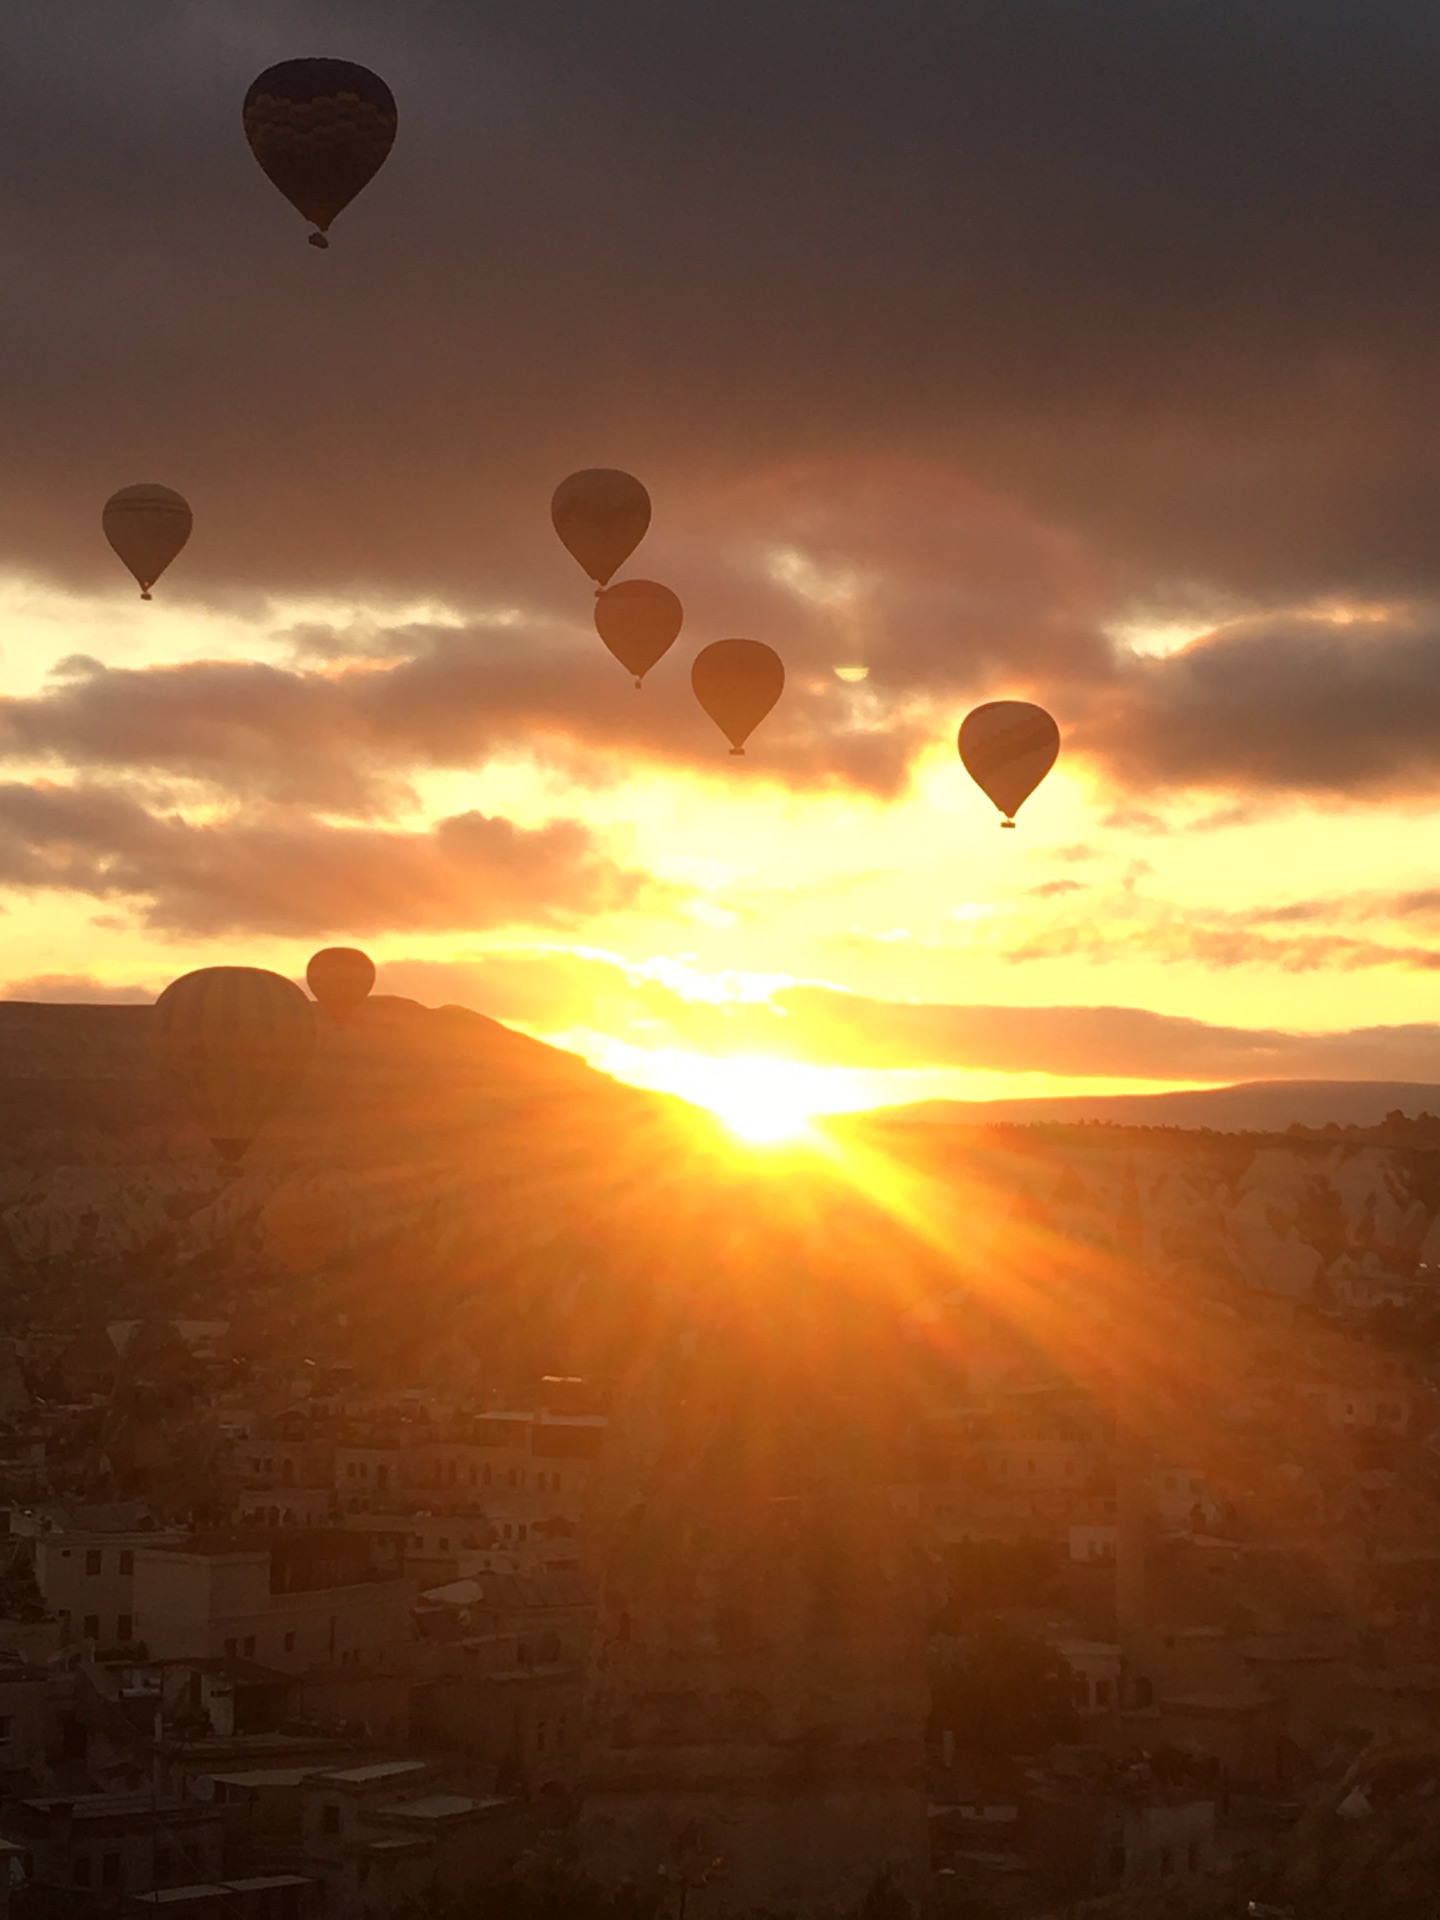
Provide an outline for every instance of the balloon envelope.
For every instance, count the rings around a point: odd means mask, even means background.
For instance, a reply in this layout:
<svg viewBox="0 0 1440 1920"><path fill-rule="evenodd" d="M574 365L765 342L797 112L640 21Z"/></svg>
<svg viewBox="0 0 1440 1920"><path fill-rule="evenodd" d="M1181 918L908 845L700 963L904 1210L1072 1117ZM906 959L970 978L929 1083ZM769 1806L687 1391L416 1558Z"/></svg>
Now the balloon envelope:
<svg viewBox="0 0 1440 1920"><path fill-rule="evenodd" d="M651 519L651 500L642 483L627 472L609 469L588 469L571 474L556 488L551 505L552 522L563 544L591 578L604 587L643 538Z"/></svg>
<svg viewBox="0 0 1440 1920"><path fill-rule="evenodd" d="M196 970L170 983L156 1002L153 1034L156 1055L225 1162L238 1162L257 1130L283 1106L304 1076L316 1043L312 1006L298 986L271 971L247 967L223 966Z"/></svg>
<svg viewBox="0 0 1440 1920"><path fill-rule="evenodd" d="M979 706L966 716L959 731L958 749L966 770L1005 817L1004 825L1013 825L1013 815L1049 772L1058 755L1061 734L1051 714L1030 702L998 701Z"/></svg>
<svg viewBox="0 0 1440 1920"><path fill-rule="evenodd" d="M301 58L278 63L260 74L246 93L243 110L244 130L257 162L286 199L318 230L309 238L323 248L329 225L378 171L391 149L399 122L395 99L385 82L364 66L333 58Z"/></svg>
<svg viewBox="0 0 1440 1920"><path fill-rule="evenodd" d="M713 642L698 655L692 667L692 687L701 706L731 742L731 754L743 754L745 739L776 704L784 687L784 667L777 653L766 644L740 637Z"/></svg>
<svg viewBox="0 0 1440 1920"><path fill-rule="evenodd" d="M369 956L357 949L334 947L318 951L307 964L306 980L315 999L338 1024L343 1024L368 996L375 984L376 968Z"/></svg>
<svg viewBox="0 0 1440 1920"><path fill-rule="evenodd" d="M594 618L597 631L611 653L634 675L637 688L646 672L655 665L677 638L683 623L683 609L678 597L666 586L647 580L627 580L606 588L596 598Z"/></svg>
<svg viewBox="0 0 1440 1920"><path fill-rule="evenodd" d="M111 496L102 511L102 526L109 543L139 584L143 598L149 600L151 587L188 542L194 520L189 505L179 493L160 484L146 483L125 487Z"/></svg>

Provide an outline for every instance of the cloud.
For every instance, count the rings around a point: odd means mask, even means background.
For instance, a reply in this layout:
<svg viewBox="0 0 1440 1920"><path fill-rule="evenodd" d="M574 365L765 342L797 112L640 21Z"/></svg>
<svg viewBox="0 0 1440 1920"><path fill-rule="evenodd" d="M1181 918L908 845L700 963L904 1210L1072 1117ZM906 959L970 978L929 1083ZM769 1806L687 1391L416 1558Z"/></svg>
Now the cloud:
<svg viewBox="0 0 1440 1920"><path fill-rule="evenodd" d="M427 767L470 768L499 751L524 751L583 780L604 783L644 764L709 768L718 779L736 777L724 740L692 698L687 660L665 662L638 695L593 634L547 630L517 635L485 628L405 631L413 651L377 664L350 660L324 669L213 661L119 669L75 658L38 695L0 699L0 753L21 761L108 772L159 773L207 780L235 800L272 799L356 815L383 814L408 796L410 776ZM855 691L793 665L785 699L749 751L757 774L803 786L854 785L892 794L905 782L907 757L926 729L904 714L868 721Z"/></svg>
<svg viewBox="0 0 1440 1920"><path fill-rule="evenodd" d="M495 1017L554 1034L585 1026L648 1048L679 1047L710 1054L758 1053L831 1066L868 1069L948 1068L1089 1078L1219 1083L1264 1078L1440 1080L1440 1026L1431 1023L1314 1034L1234 1027L1116 1006L998 1007L891 1002L811 982L767 986L735 981L727 998L722 983L677 970L628 965L612 953L546 948L477 956L446 965L420 961L394 961L384 969L387 989L474 1005Z"/></svg>
<svg viewBox="0 0 1440 1920"><path fill-rule="evenodd" d="M1430 607L1398 607L1358 617L1286 614L1233 621L1168 657L1135 661L1104 688L1083 699L1083 716L1073 730L1073 746L1102 760L1115 779L1134 788L1199 787L1328 795L1402 796L1435 790L1440 774L1440 614ZM1127 807L1116 822L1135 830L1141 819Z"/></svg>
<svg viewBox="0 0 1440 1920"><path fill-rule="evenodd" d="M93 583L115 578L94 523L109 487L151 472L192 496L197 534L172 577L179 595L364 583L474 598L582 588L552 543L544 506L563 472L597 460L630 465L653 483L660 566L675 513L792 462L922 460L1014 496L1120 566L1136 588L1199 583L1271 600L1364 581L1407 591L1436 581L1435 373L1426 319L1440 290L1428 20L1412 3L1373 0L1362 23L1336 0L1156 11L1134 0L1075 11L914 0L899 19L810 5L662 11L642 0L542 8L430 0L419 16L373 0L158 4L123 19L101 0L76 0L6 22L0 68L0 167L13 273L0 347L17 380L0 491L0 535L12 559ZM395 153L318 258L243 146L237 105L251 76L285 47L339 43L393 80L402 118Z"/></svg>
<svg viewBox="0 0 1440 1920"><path fill-rule="evenodd" d="M1433 22L1403 0L1372 0L1361 27L1339 0L1163 10L1128 0L1078 10L914 0L902 17L746 0L713 10L428 2L418 13L372 0L157 0L133 20L98 0L70 0L0 26L0 193L12 266L0 350L14 375L0 492L0 564L78 589L132 592L98 530L99 504L116 485L151 476L182 488L196 509L196 534L161 586L160 621L197 602L240 609L282 641L291 595L433 604L449 624L290 622L288 665L202 663L144 671L77 662L44 693L0 707L0 751L90 780L201 779L232 807L303 806L381 829L422 771L524 750L584 783L621 779L637 763L897 795L920 748L950 738L968 702L1005 692L1043 699L1061 718L1067 749L1121 791L1115 830L1162 833L1167 791L1401 798L1435 790L1440 386L1427 319L1440 301L1440 176L1433 163ZM243 145L237 103L257 69L298 45L339 45L392 79L402 112L396 152L318 257ZM552 537L547 501L564 472L591 463L628 465L651 485L656 519L631 568L673 583L688 608L683 638L638 698L590 633L590 586ZM686 670L700 644L736 632L772 641L788 662L788 692L740 769L690 698ZM1127 615L1215 609L1216 628L1173 656L1134 661L1105 637ZM1348 626L1303 610L1334 600L1385 608ZM1213 928L1210 952L1238 954L1235 929ZM437 869L415 891L431 904L449 885Z"/></svg>
<svg viewBox="0 0 1440 1920"><path fill-rule="evenodd" d="M1103 911L1092 903L1082 912L1063 911L1004 949L1009 961L1052 963L1065 958L1112 961L1139 956L1165 963L1191 963L1219 970L1251 966L1296 973L1397 967L1427 972L1440 969L1440 947L1415 944L1411 926L1440 923L1440 892L1422 889L1396 894L1362 890L1350 895L1279 901L1235 911L1189 904L1184 909L1143 895L1134 881L1154 869L1134 862L1119 893L1111 896ZM1361 927L1401 927L1409 937L1354 931Z"/></svg>
<svg viewBox="0 0 1440 1920"><path fill-rule="evenodd" d="M443 819L424 832L337 826L278 810L265 817L199 824L150 812L128 793L105 787L49 787L0 785L0 886L74 891L132 906L146 926L165 934L273 933L315 935L348 930L357 936L387 930L563 925L584 917L669 902L670 889L605 857L587 828L566 820L529 830L473 811Z"/></svg>

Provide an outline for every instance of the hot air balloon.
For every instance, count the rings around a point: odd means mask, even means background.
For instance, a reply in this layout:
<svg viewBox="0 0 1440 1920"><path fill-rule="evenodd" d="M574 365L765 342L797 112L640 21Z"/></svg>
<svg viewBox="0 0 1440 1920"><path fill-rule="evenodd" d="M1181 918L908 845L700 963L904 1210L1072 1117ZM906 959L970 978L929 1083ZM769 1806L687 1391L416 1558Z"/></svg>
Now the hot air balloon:
<svg viewBox="0 0 1440 1920"><path fill-rule="evenodd" d="M651 515L650 497L642 483L627 473L610 469L588 469L571 474L556 488L551 505L552 522L564 546L594 581L603 589L639 543L649 526Z"/></svg>
<svg viewBox="0 0 1440 1920"><path fill-rule="evenodd" d="M611 653L633 674L636 689L640 689L645 673L656 664L677 638L683 622L683 607L671 589L649 580L626 580L602 590L596 597L594 617L597 631Z"/></svg>
<svg viewBox="0 0 1440 1920"><path fill-rule="evenodd" d="M784 667L778 655L766 644L740 637L713 642L698 655L692 667L692 687L701 706L731 742L731 755L742 755L748 735L777 703L784 686Z"/></svg>
<svg viewBox="0 0 1440 1920"><path fill-rule="evenodd" d="M279 63L261 72L246 94L243 109L244 131L257 161L278 190L317 229L308 236L311 245L326 249L330 224L377 172L391 150L398 124L397 105L387 84L367 68L341 59L302 58Z"/></svg>
<svg viewBox="0 0 1440 1920"><path fill-rule="evenodd" d="M103 507L102 526L109 543L140 585L142 600L152 599L151 588L185 545L192 531L193 517L189 505L179 493L162 485L147 483L126 487L113 494Z"/></svg>
<svg viewBox="0 0 1440 1920"><path fill-rule="evenodd" d="M321 950L311 957L306 970L306 980L316 1001L338 1025L344 1025L367 997L375 984L376 968L369 956L357 949L335 947Z"/></svg>
<svg viewBox="0 0 1440 1920"><path fill-rule="evenodd" d="M1054 766L1061 742L1057 723L1042 707L1023 701L995 701L980 706L966 716L959 731L958 748L962 762L973 779L1005 816L1001 823L1006 829L1015 827L1014 814Z"/></svg>
<svg viewBox="0 0 1440 1920"><path fill-rule="evenodd" d="M312 1005L297 985L272 972L251 967L221 966L196 970L169 984L155 1004L154 1045L158 1060L187 1102L225 1164L234 1170L257 1130L279 1110L304 1076L316 1043Z"/></svg>

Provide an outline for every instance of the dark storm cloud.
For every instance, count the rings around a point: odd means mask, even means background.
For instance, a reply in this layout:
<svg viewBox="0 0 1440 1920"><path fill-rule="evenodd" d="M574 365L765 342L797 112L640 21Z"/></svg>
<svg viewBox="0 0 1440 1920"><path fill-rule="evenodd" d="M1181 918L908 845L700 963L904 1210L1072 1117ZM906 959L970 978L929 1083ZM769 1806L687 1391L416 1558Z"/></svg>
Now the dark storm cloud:
<svg viewBox="0 0 1440 1920"><path fill-rule="evenodd" d="M673 1045L721 1055L745 1051L861 1069L960 1069L1116 1079L1212 1082L1267 1078L1440 1079L1440 1026L1422 1024L1317 1035L1224 1026L1124 1007L993 1007L889 1002L808 983L778 990L760 1000L729 1002L689 998L663 980L600 957L552 949L496 954L469 963L391 962L385 970L388 988L478 1005L495 1016L552 1031L590 1026L648 1046Z"/></svg>
<svg viewBox="0 0 1440 1920"><path fill-rule="evenodd" d="M473 812L442 819L425 833L339 827L281 812L270 818L199 825L151 813L128 794L105 787L70 788L0 786L0 886L75 891L126 905L156 931L176 934L373 932L484 926L568 924L580 918L666 901L668 889L603 857L587 829L568 821L528 830Z"/></svg>

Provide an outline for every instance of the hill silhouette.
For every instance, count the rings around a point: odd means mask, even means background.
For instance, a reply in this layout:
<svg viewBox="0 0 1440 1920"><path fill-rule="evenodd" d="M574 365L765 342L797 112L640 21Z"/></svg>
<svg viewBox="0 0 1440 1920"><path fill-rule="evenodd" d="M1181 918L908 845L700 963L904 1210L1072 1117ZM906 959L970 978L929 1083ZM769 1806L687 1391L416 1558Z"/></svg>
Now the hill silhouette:
<svg viewBox="0 0 1440 1920"><path fill-rule="evenodd" d="M1279 1080L1241 1083L1230 1086L1123 1095L1071 1095L976 1102L938 1100L885 1110L885 1117L906 1121L973 1126L1064 1122L1207 1129L1226 1132L1274 1132L1293 1126L1378 1127L1392 1110L1414 1117L1422 1113L1440 1114L1440 1084L1405 1082Z"/></svg>

